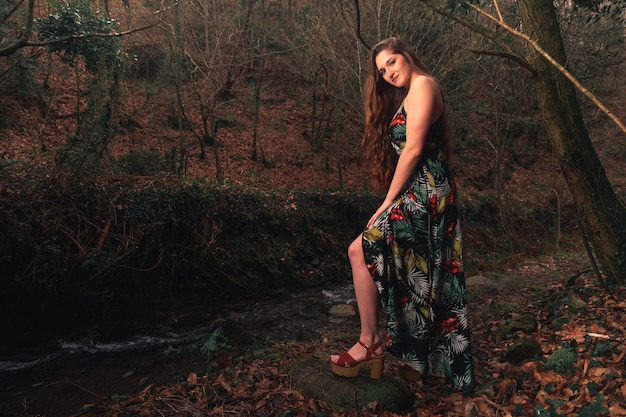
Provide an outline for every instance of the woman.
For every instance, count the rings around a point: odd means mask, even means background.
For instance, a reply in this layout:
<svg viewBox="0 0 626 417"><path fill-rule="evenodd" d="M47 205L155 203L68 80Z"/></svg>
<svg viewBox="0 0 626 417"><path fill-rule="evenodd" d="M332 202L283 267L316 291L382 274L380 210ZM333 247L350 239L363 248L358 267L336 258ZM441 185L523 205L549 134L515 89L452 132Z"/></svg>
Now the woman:
<svg viewBox="0 0 626 417"><path fill-rule="evenodd" d="M451 149L443 97L438 84L412 50L398 38L389 38L378 43L371 51L366 82L366 119L363 146L372 171L373 184L378 191L386 191L386 198L368 222L365 231L353 241L348 250L361 326L359 341L345 353L331 356L332 371L339 376L356 377L361 366L371 366L370 377L381 378L385 348L401 361L401 374L412 381L431 375L448 378L459 389L469 389L474 383L462 256L461 230L458 221L455 186L447 162ZM378 311L380 305L387 317L387 334L384 348L378 332Z"/></svg>

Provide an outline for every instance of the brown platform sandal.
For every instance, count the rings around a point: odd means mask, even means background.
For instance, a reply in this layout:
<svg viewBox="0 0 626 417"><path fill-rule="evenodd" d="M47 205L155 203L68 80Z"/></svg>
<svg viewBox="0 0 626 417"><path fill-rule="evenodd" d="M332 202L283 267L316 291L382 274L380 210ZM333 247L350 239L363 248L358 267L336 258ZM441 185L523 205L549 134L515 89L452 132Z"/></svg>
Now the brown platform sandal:
<svg viewBox="0 0 626 417"><path fill-rule="evenodd" d="M370 347L366 345L359 340L358 342L366 351L366 358L361 361L356 361L347 351L340 355L336 363L331 361L332 372L337 375L344 377L356 377L359 373L361 366L366 366L371 365L370 374L370 378L377 379L382 377L384 361L384 355L376 355L375 351L380 347L382 342L380 341Z"/></svg>

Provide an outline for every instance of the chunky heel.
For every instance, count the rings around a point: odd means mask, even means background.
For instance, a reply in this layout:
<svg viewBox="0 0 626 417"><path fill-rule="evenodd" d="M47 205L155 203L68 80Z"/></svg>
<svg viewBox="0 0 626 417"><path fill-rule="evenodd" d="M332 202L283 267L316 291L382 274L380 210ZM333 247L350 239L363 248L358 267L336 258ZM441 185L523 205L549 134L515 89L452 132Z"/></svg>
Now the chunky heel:
<svg viewBox="0 0 626 417"><path fill-rule="evenodd" d="M374 379L378 379L382 377L384 365L384 355L376 355L375 352L381 345L381 341L370 347L360 341L358 342L366 351L366 358L361 361L357 361L347 352L342 353L336 362L331 361L331 369L333 373L339 376L353 378L358 376L361 366L371 366L370 371L370 378Z"/></svg>
<svg viewBox="0 0 626 417"><path fill-rule="evenodd" d="M384 365L384 358L381 358L377 359L372 359L372 365L370 371L370 378L373 379L378 379L382 378Z"/></svg>

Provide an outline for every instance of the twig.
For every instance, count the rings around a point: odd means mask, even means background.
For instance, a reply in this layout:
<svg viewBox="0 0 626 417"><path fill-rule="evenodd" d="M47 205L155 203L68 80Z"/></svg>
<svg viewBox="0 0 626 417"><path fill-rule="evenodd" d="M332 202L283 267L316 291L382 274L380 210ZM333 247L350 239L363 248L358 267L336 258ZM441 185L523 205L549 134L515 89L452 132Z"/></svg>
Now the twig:
<svg viewBox="0 0 626 417"><path fill-rule="evenodd" d="M482 398L490 405L500 411L505 409L500 405L489 399L486 395L482 395Z"/></svg>
<svg viewBox="0 0 626 417"><path fill-rule="evenodd" d="M611 336L597 333L593 333L591 332L586 334L589 335L587 336L594 337L600 339L609 340L618 342L622 342L626 339L622 337L616 336Z"/></svg>

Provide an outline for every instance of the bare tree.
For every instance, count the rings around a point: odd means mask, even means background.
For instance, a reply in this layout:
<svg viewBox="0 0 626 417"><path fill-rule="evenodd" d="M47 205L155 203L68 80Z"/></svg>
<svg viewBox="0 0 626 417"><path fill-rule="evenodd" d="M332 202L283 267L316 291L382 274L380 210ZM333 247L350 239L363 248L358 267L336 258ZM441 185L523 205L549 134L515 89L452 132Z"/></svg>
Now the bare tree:
<svg viewBox="0 0 626 417"><path fill-rule="evenodd" d="M181 24L177 27L170 26L171 34L178 40L171 46L180 49L173 52L181 55L184 85L177 85L178 103L184 116L200 146L200 158L206 158L205 146L212 146L214 161L216 165L216 180L220 183L223 179L223 172L217 136L220 124L228 118L224 110L235 96L236 82L242 74L247 65L249 40L246 36L252 23L255 1L250 1L246 7L215 0L198 0L179 4ZM200 114L197 119L191 115L195 113Z"/></svg>

